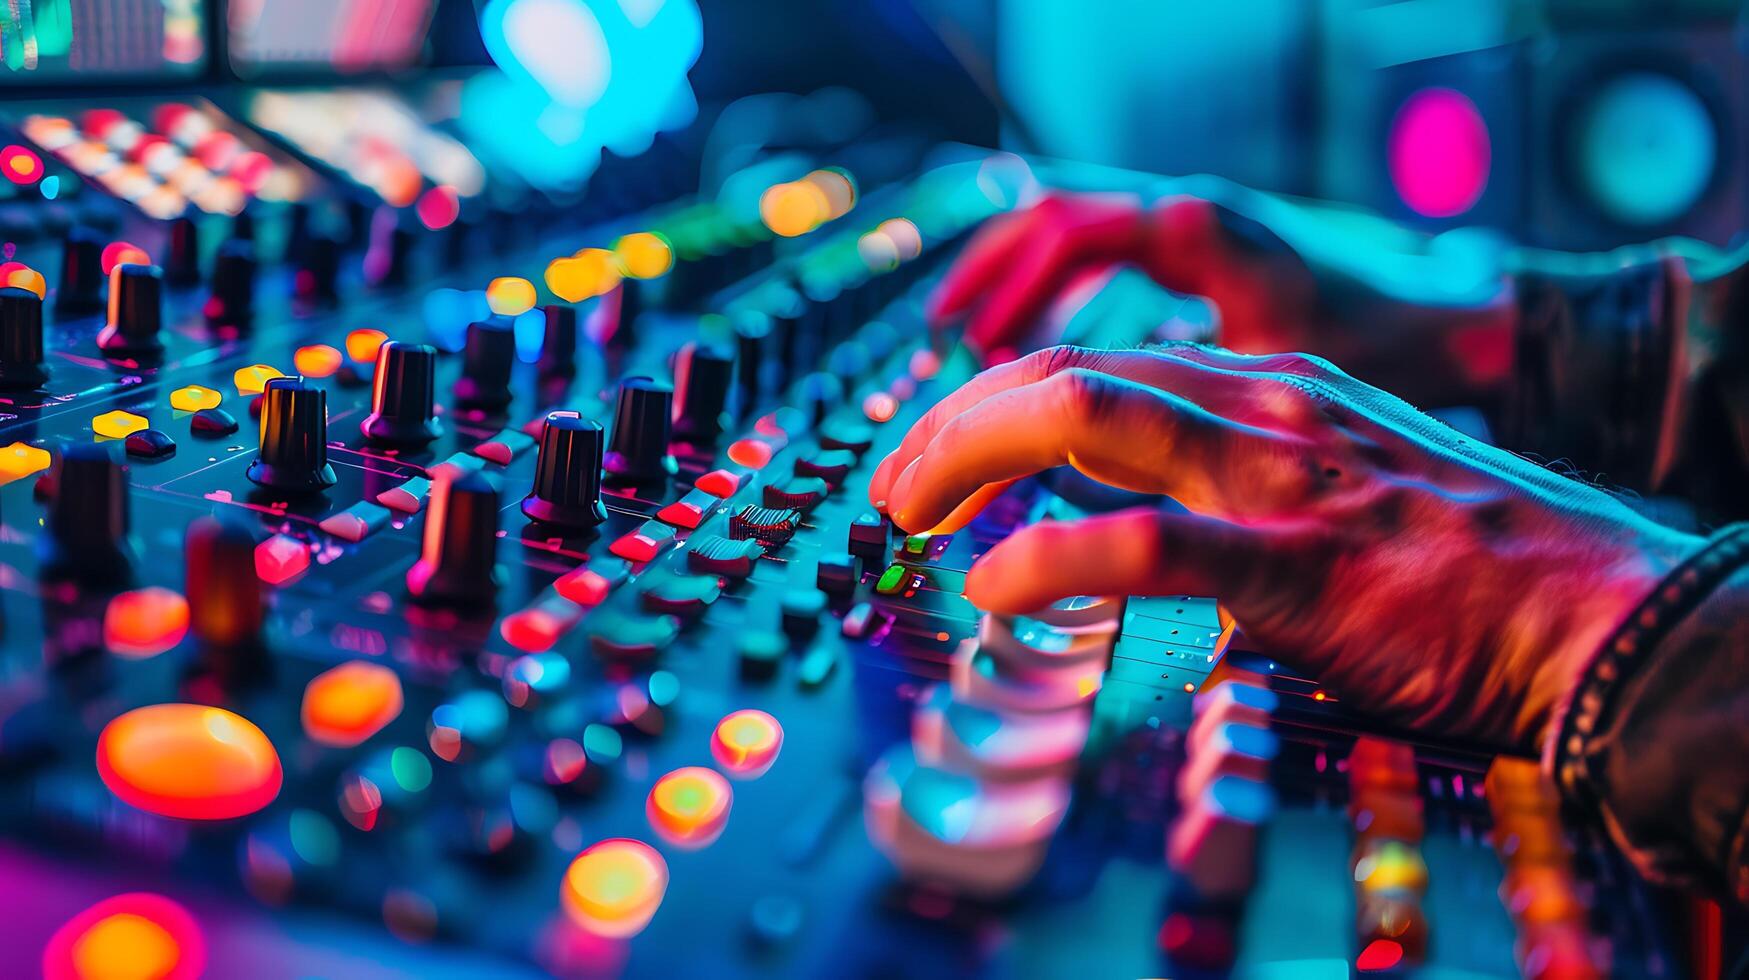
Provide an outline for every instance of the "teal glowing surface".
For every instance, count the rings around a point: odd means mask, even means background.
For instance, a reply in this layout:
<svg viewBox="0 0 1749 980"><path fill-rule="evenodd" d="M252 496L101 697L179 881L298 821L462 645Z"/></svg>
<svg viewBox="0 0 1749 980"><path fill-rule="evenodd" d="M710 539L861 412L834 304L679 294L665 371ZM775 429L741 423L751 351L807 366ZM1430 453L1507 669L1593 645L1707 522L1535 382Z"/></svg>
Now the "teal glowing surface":
<svg viewBox="0 0 1749 980"><path fill-rule="evenodd" d="M1696 205L1711 181L1717 164L1718 146L1714 122L1696 91L1670 76L1643 70L1616 76L1602 86L1581 113L1575 139L1577 178L1595 205L1612 220L1633 226L1653 226L1677 219Z"/></svg>

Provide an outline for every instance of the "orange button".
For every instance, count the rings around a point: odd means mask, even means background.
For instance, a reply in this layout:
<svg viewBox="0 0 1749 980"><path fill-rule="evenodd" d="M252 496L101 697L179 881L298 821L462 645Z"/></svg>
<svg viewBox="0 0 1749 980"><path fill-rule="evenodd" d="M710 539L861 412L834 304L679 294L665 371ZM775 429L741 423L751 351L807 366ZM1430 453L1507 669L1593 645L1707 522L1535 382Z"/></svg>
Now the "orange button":
<svg viewBox="0 0 1749 980"><path fill-rule="evenodd" d="M43 975L48 980L192 980L202 975L207 962L204 939L194 918L179 904L156 894L137 892L113 896L86 909L61 926L49 939L42 956Z"/></svg>
<svg viewBox="0 0 1749 980"><path fill-rule="evenodd" d="M339 665L313 678L305 688L301 710L302 724L307 735L318 743L338 747L356 746L374 735L399 715L403 707L403 686L394 671L380 664L356 660Z"/></svg>
<svg viewBox="0 0 1749 980"><path fill-rule="evenodd" d="M732 789L724 777L713 770L702 767L685 767L671 772L658 779L648 796L646 810L650 822L659 835L673 844L690 849L703 847L715 841L726 827L732 801Z"/></svg>
<svg viewBox="0 0 1749 980"><path fill-rule="evenodd" d="M51 453L47 450L21 442L15 442L5 447L0 447L0 486L48 468L51 462Z"/></svg>
<svg viewBox="0 0 1749 980"><path fill-rule="evenodd" d="M300 347L294 352L294 365L302 376L319 378L331 376L338 370L342 363L341 352L329 345L319 344Z"/></svg>
<svg viewBox="0 0 1749 980"><path fill-rule="evenodd" d="M152 656L174 647L185 636L189 623L189 607L183 595L158 586L117 594L107 605L104 620L104 639L106 647L122 657L141 658Z"/></svg>
<svg viewBox="0 0 1749 980"><path fill-rule="evenodd" d="M349 332L345 341L347 354L353 361L363 364L375 364L380 347L388 340L388 335L379 329L361 328Z"/></svg>
<svg viewBox="0 0 1749 980"><path fill-rule="evenodd" d="M769 770L777 757L783 741L783 730L779 722L768 713L754 709L744 709L725 716L715 728L711 745L712 757L735 777L745 779L756 778Z"/></svg>
<svg viewBox="0 0 1749 980"><path fill-rule="evenodd" d="M101 731L95 759L102 782L120 799L140 809L168 817L212 820L237 818L261 810L277 796L282 782L282 767L273 745L255 724L225 709L202 705L171 703L138 708L114 719Z"/></svg>
<svg viewBox="0 0 1749 980"><path fill-rule="evenodd" d="M283 372L269 365L257 364L235 370L233 380L239 395L257 395L263 393L267 381L284 376Z"/></svg>
<svg viewBox="0 0 1749 980"><path fill-rule="evenodd" d="M642 931L661 904L669 879L668 867L660 854L648 845L636 840L616 838L602 841L583 851L569 866L561 887L561 900L572 920L580 927L597 935L612 938L628 938Z"/></svg>

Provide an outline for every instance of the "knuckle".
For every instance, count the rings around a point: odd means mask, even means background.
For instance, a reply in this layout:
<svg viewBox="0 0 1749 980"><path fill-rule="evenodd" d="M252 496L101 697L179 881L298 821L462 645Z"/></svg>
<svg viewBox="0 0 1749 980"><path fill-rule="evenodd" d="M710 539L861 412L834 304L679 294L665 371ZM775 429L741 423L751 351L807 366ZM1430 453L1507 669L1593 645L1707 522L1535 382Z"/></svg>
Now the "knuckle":
<svg viewBox="0 0 1749 980"><path fill-rule="evenodd" d="M1054 376L1058 398L1057 408L1065 418L1083 423L1107 418L1115 408L1120 396L1118 388L1107 375L1081 368L1071 368Z"/></svg>

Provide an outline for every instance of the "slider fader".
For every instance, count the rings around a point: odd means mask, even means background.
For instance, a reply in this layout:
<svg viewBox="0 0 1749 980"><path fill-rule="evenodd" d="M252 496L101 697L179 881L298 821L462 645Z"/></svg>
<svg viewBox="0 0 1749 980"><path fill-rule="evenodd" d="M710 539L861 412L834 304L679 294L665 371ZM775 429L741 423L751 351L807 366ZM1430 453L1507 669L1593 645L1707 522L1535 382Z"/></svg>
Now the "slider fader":
<svg viewBox="0 0 1749 980"><path fill-rule="evenodd" d="M924 326L921 301L967 230L1008 202L989 188L994 159L963 151L860 189L829 168L801 178L828 207L809 228L791 228L794 190L777 191L762 222L684 200L592 224L549 219L524 236L462 229L435 263L436 234L389 225L370 276L354 278L350 244L292 220L271 247L268 219L236 221L198 252L193 224L157 222L162 240L75 224L34 258L41 280L0 290L0 587L6 652L0 670L0 830L14 902L60 881L92 881L89 913L52 923L43 968L63 977L141 928L171 964L210 963L214 975L322 975L286 950L352 929L378 936L376 966L434 975L914 977L1423 975L1660 976L1676 962L1649 895L1595 839L1567 833L1535 772L1458 746L1410 744L1359 723L1316 683L1252 653L1210 597L1075 598L1023 618L981 615L961 594L975 557L1020 523L1077 511L1039 482L1020 484L960 534L904 536L868 506L866 480L912 422L975 371L970 355ZM289 931L243 943L239 916Z"/></svg>

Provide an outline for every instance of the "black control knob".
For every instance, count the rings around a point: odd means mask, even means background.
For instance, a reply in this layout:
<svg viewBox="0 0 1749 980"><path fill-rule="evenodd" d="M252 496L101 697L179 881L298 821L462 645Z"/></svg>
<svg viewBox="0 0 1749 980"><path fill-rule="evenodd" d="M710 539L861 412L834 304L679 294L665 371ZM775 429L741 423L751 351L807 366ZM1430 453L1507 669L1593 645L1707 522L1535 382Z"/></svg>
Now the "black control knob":
<svg viewBox="0 0 1749 980"><path fill-rule="evenodd" d="M510 382L515 359L515 338L511 329L484 322L472 322L467 328L463 354L462 374L455 384L456 401L461 407L490 411L502 410L512 402Z"/></svg>
<svg viewBox="0 0 1749 980"><path fill-rule="evenodd" d="M481 473L450 467L438 467L428 506L420 556L407 574L408 591L419 603L448 605L466 608L482 608L494 605L497 586L495 567L498 524L498 493Z"/></svg>
<svg viewBox="0 0 1749 980"><path fill-rule="evenodd" d="M212 290L203 311L209 325L216 328L247 329L252 321L257 264L253 243L244 239L231 239L221 245L215 257L212 278Z"/></svg>
<svg viewBox="0 0 1749 980"><path fill-rule="evenodd" d="M99 236L89 228L73 227L67 233L63 243L63 256L59 285L56 295L56 311L73 315L93 313L103 309L103 288L102 253L104 245Z"/></svg>
<svg viewBox="0 0 1749 980"><path fill-rule="evenodd" d="M129 541L129 489L125 471L108 444L76 441L62 446L53 473L54 494L49 503L45 532L39 539L39 568L45 580L68 581L91 587L124 586L132 577L132 547Z"/></svg>
<svg viewBox="0 0 1749 980"><path fill-rule="evenodd" d="M49 376L45 364L42 300L32 291L16 287L0 288L0 391L27 391L39 388L46 384Z"/></svg>
<svg viewBox="0 0 1749 980"><path fill-rule="evenodd" d="M646 287L643 281L628 278L622 279L615 291L617 299L617 321L614 329L607 334L607 343L619 349L628 349L636 343L638 322L643 314L645 306L644 292Z"/></svg>
<svg viewBox="0 0 1749 980"><path fill-rule="evenodd" d="M329 235L313 235L301 251L298 267L294 277L294 294L298 299L326 305L334 303L338 296L338 278L341 256L341 243Z"/></svg>
<svg viewBox="0 0 1749 980"><path fill-rule="evenodd" d="M185 216L175 219L170 223L168 237L169 253L164 267L165 281L174 286L187 286L200 282L199 249L199 228L193 219Z"/></svg>
<svg viewBox="0 0 1749 980"><path fill-rule="evenodd" d="M388 444L418 446L428 444L442 433L441 424L435 416L435 369L437 354L433 347L389 341L379 346L374 373L371 413L361 423L361 432L370 439Z"/></svg>
<svg viewBox="0 0 1749 980"><path fill-rule="evenodd" d="M243 648L257 643L264 618L262 584L255 567L255 539L248 529L240 524L208 515L190 522L185 535L185 588L191 632L204 643L217 648Z"/></svg>
<svg viewBox="0 0 1749 980"><path fill-rule="evenodd" d="M163 344L159 335L162 318L162 273L159 267L127 264L115 267L111 276L107 324L97 335L97 345L107 356L136 358L154 356L162 352Z"/></svg>
<svg viewBox="0 0 1749 980"><path fill-rule="evenodd" d="M248 478L259 485L287 493L319 492L335 484L338 479L328 459L327 438L326 392L294 378L276 378L267 382L261 398L259 455L247 470Z"/></svg>
<svg viewBox="0 0 1749 980"><path fill-rule="evenodd" d="M521 502L521 510L532 520L568 529L585 530L600 524L607 517L599 498L604 454L604 434L600 424L569 411L554 411L545 417L539 446L533 491Z"/></svg>
<svg viewBox="0 0 1749 980"><path fill-rule="evenodd" d="M673 389L648 377L632 377L623 381L618 390L614 421L604 461L604 471L609 479L621 483L643 483L661 480L676 473L676 464L668 449L671 438Z"/></svg>
<svg viewBox="0 0 1749 980"><path fill-rule="evenodd" d="M749 416L757 406L764 387L765 378L769 373L767 361L772 355L771 318L762 312L753 311L738 317L734 325L737 353L737 385L738 393L737 414L742 418Z"/></svg>
<svg viewBox="0 0 1749 980"><path fill-rule="evenodd" d="M577 350L578 320L576 307L568 304L551 304L543 308L545 328L537 366L539 375L544 378L573 378L577 372L576 358Z"/></svg>
<svg viewBox="0 0 1749 980"><path fill-rule="evenodd" d="M678 440L695 445L712 444L722 432L722 418L733 381L734 363L732 357L710 346L688 343L678 351L674 370L675 384L673 433Z"/></svg>

